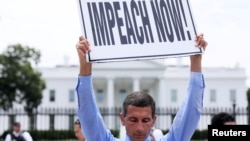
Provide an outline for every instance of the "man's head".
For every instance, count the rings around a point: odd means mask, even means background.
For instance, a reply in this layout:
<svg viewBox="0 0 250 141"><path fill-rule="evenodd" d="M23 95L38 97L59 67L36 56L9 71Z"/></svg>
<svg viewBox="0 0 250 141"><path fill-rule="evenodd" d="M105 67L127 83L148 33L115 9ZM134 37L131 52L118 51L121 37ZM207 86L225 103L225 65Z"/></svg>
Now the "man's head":
<svg viewBox="0 0 250 141"><path fill-rule="evenodd" d="M13 131L18 132L20 132L21 128L21 124L18 122L14 122L12 126Z"/></svg>
<svg viewBox="0 0 250 141"><path fill-rule="evenodd" d="M134 141L144 141L146 138L150 133L151 129L154 125L156 119L155 110L155 102L152 97L148 94L144 92L135 92L130 94L128 94L123 103L123 110L121 114L120 112L120 118L122 123L125 127L126 131L126 134Z"/></svg>
<svg viewBox="0 0 250 141"><path fill-rule="evenodd" d="M231 115L225 112L222 112L217 114L212 118L211 123L213 125L233 125L235 124L235 120L234 116Z"/></svg>
<svg viewBox="0 0 250 141"><path fill-rule="evenodd" d="M85 141L85 138L81 130L81 125L79 119L77 119L74 123L74 129L75 135L79 141Z"/></svg>

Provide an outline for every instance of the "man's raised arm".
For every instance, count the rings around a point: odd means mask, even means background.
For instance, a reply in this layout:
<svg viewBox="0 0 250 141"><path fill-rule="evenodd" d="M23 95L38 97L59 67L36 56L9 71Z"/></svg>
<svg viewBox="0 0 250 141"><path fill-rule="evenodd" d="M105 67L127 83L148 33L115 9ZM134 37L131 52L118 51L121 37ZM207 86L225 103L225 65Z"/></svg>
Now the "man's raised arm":
<svg viewBox="0 0 250 141"><path fill-rule="evenodd" d="M78 44L77 42L76 47L79 59L80 67L78 79L78 82L76 88L78 99L78 108L77 113L81 124L83 128L82 129L83 133L88 141L104 141L108 139L111 140L114 138L110 131L106 129L106 128L99 110L96 103L95 98L91 73L92 73L92 64L87 62L86 59L86 54L91 51L90 50L90 46L88 42L84 37L80 36L79 39Z"/></svg>
<svg viewBox="0 0 250 141"><path fill-rule="evenodd" d="M202 54L198 54L190 56L190 75L189 84L188 88L187 93L183 102L179 109L168 134L164 136L164 141L190 141L191 138L194 132L197 127L199 121L203 106L203 97L205 86L204 78L202 72L201 62L202 58ZM207 43L203 38L203 34L201 34L196 37L196 46L205 50Z"/></svg>

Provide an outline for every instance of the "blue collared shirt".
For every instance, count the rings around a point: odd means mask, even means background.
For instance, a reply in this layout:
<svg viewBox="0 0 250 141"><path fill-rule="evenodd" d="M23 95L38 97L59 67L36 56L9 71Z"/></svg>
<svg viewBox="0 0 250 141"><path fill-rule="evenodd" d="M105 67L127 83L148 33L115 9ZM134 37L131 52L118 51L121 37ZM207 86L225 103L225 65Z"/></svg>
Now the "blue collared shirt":
<svg viewBox="0 0 250 141"><path fill-rule="evenodd" d="M205 85L204 78L202 73L195 72L191 72L187 94L182 104L179 109L171 127L168 133L163 136L159 141L190 141L191 138L196 128L199 121L203 106L203 97ZM111 133L109 129L107 129L101 115L96 103L94 91L92 83L92 76L90 75L88 76L78 76L78 83L76 88L78 99L78 106L77 113L80 121L82 125L82 128L84 135L88 141L117 141L120 139L115 138ZM131 141L127 135L125 141ZM149 135L145 141L150 141L150 137Z"/></svg>

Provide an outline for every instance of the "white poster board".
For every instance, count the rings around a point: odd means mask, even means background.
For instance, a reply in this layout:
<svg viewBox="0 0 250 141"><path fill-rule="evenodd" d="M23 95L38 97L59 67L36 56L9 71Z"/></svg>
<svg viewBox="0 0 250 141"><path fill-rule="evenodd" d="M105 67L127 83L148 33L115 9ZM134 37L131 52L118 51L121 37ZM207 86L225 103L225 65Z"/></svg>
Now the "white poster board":
<svg viewBox="0 0 250 141"><path fill-rule="evenodd" d="M195 23L193 18L189 0L77 0L78 4L82 31L83 36L89 40L92 51L88 54L87 59L90 62L99 62L120 61L137 60L154 59L172 57L188 56L194 54L198 54L203 53L201 49L195 47L195 38L197 34Z"/></svg>

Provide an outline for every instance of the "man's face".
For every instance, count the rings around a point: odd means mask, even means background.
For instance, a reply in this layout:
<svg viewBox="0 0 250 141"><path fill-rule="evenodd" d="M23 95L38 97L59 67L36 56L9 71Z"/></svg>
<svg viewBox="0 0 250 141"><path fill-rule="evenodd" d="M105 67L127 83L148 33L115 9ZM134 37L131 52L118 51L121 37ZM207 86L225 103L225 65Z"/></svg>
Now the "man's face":
<svg viewBox="0 0 250 141"><path fill-rule="evenodd" d="M125 127L126 131L126 134L134 141L144 141L147 137L149 135L150 131L154 124L156 119L156 116L152 117L152 111L151 107L138 107L130 105L129 105L127 109L127 116L126 114L125 118L123 114L120 114L120 118L122 123Z"/></svg>
<svg viewBox="0 0 250 141"><path fill-rule="evenodd" d="M18 132L20 131L20 126L18 125L13 125L13 131Z"/></svg>
<svg viewBox="0 0 250 141"><path fill-rule="evenodd" d="M74 127L75 136L76 136L79 141L85 141L85 138L82 133L81 128L79 124L75 124Z"/></svg>
<svg viewBox="0 0 250 141"><path fill-rule="evenodd" d="M227 121L229 122L225 122L224 125L233 125L237 124L233 121Z"/></svg>

